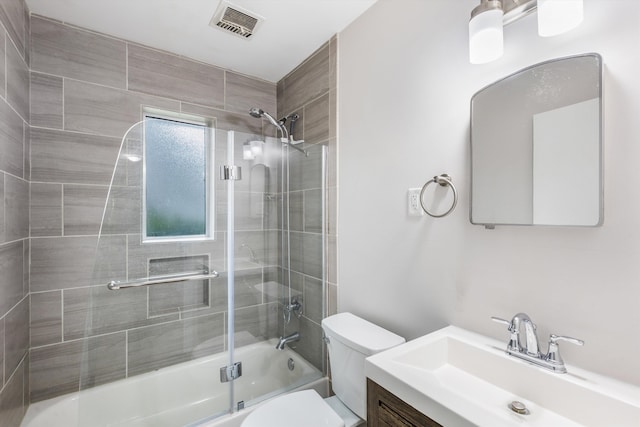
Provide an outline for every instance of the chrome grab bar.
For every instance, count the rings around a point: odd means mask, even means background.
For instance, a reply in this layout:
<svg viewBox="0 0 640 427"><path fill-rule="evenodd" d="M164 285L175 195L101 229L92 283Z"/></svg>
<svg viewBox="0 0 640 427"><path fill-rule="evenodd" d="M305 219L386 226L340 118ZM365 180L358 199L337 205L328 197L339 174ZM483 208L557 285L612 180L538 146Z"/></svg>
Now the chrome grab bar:
<svg viewBox="0 0 640 427"><path fill-rule="evenodd" d="M178 275L157 276L152 278L146 278L124 282L120 281L112 281L107 284L107 288L110 290L116 290L136 287L140 287L161 284L176 283L197 280L201 280L215 278L219 277L219 273L215 271L210 272L208 270L200 272L191 272Z"/></svg>

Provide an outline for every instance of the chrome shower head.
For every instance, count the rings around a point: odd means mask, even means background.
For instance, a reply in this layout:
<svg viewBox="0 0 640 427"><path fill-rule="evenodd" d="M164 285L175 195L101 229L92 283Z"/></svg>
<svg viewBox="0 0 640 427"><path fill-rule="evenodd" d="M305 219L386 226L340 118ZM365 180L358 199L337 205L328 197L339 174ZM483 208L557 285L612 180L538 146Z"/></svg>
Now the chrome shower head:
<svg viewBox="0 0 640 427"><path fill-rule="evenodd" d="M281 131L283 138L288 139L288 133L286 127L284 127L282 123L277 121L277 120L260 108L254 107L249 110L249 114L253 117L258 118L265 118L274 126Z"/></svg>
<svg viewBox="0 0 640 427"><path fill-rule="evenodd" d="M249 113L252 117L256 118L260 118L263 116L264 112L263 110L256 107L249 109Z"/></svg>

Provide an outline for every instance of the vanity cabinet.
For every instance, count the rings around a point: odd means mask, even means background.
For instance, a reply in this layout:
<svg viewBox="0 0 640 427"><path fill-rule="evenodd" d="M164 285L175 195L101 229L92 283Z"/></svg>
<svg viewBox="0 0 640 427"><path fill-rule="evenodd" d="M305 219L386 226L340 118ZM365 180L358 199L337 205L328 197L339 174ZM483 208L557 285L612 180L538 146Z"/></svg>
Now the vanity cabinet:
<svg viewBox="0 0 640 427"><path fill-rule="evenodd" d="M442 426L403 401L399 398L373 381L367 378L367 427L442 427Z"/></svg>

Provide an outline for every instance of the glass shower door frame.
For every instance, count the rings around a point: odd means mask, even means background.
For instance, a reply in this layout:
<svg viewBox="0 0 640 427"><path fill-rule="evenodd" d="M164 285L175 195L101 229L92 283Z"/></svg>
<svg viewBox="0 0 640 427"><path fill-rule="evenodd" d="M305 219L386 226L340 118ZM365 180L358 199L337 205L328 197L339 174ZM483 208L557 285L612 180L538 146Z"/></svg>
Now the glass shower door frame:
<svg viewBox="0 0 640 427"><path fill-rule="evenodd" d="M234 338L235 324L235 300L234 296L235 284L235 198L235 180L241 178L241 174L240 169L234 166L235 158L235 132L230 129L227 133L227 161L226 165L222 166L221 175L221 179L227 180L227 243L226 247L227 255L227 320L228 359L229 363L224 374L227 378L231 376L229 380L229 413L233 412L235 400L234 385L235 375L241 375L241 365L236 365L234 353L235 342ZM221 369L221 379L223 378L223 374Z"/></svg>

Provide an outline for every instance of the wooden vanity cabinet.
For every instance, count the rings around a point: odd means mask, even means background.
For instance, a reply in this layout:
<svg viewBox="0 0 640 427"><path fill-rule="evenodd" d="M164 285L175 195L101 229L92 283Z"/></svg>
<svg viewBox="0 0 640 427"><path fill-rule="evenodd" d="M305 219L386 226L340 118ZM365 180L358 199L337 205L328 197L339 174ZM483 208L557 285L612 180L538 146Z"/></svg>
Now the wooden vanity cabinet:
<svg viewBox="0 0 640 427"><path fill-rule="evenodd" d="M367 378L367 427L442 427L442 426L406 403L396 396L373 381Z"/></svg>

